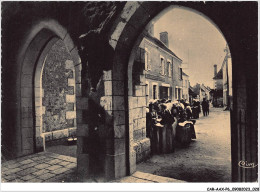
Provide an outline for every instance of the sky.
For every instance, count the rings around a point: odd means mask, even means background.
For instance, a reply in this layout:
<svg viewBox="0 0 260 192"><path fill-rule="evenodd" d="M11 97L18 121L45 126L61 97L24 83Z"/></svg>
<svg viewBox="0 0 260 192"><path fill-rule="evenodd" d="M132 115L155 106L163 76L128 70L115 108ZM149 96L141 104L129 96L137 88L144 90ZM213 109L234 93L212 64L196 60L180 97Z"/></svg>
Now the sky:
<svg viewBox="0 0 260 192"><path fill-rule="evenodd" d="M186 9L177 7L170 10L154 22L154 36L159 39L159 33L166 31L168 32L169 43L169 47L177 56L183 60L183 71L189 75L189 79L192 86L198 83L203 83L208 86L212 88L213 86L213 82L214 70L213 65L217 63L217 69L218 71L221 67L225 54L224 50L226 46L226 41L221 33L210 20L196 12Z"/></svg>

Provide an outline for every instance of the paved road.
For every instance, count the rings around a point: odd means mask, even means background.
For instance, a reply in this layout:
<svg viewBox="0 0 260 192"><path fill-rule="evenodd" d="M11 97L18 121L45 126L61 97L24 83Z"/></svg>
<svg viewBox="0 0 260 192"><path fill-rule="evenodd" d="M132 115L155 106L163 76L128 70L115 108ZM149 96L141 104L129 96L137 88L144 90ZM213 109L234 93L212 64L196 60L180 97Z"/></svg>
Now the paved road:
<svg viewBox="0 0 260 192"><path fill-rule="evenodd" d="M205 117L200 117L197 121L195 128L197 136L197 139L192 142L189 147L183 148L179 146L174 153L162 155L155 155L147 161L137 165L137 170L162 176L192 182L231 182L231 148L230 125L230 115L229 111L225 111L221 108L211 108L209 116Z"/></svg>

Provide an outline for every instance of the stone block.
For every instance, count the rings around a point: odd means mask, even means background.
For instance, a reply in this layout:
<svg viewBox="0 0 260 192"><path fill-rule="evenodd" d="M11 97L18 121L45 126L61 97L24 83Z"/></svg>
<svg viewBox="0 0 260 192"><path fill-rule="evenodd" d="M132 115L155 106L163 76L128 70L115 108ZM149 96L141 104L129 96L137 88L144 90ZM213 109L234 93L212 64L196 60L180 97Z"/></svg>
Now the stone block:
<svg viewBox="0 0 260 192"><path fill-rule="evenodd" d="M83 180L89 177L89 155L87 154L78 154L77 159L77 169L78 177L82 179Z"/></svg>
<svg viewBox="0 0 260 192"><path fill-rule="evenodd" d="M64 130L60 130L54 131L52 133L52 139L55 140L56 140L68 137L68 129L62 129Z"/></svg>
<svg viewBox="0 0 260 192"><path fill-rule="evenodd" d="M141 107L146 106L146 97L138 97L138 107Z"/></svg>
<svg viewBox="0 0 260 192"><path fill-rule="evenodd" d="M66 94L66 102L71 103L75 103L75 95L70 95Z"/></svg>
<svg viewBox="0 0 260 192"><path fill-rule="evenodd" d="M26 87L22 87L24 88L21 88L21 97L23 98L27 98L32 97L33 92L32 88L28 87L30 88Z"/></svg>
<svg viewBox="0 0 260 192"><path fill-rule="evenodd" d="M76 117L76 111L67 111L66 114L66 119L75 119Z"/></svg>
<svg viewBox="0 0 260 192"><path fill-rule="evenodd" d="M118 96L123 96L124 94L124 81L113 81L113 95Z"/></svg>
<svg viewBox="0 0 260 192"><path fill-rule="evenodd" d="M142 117L145 118L146 118L146 107L143 107L142 112L143 113Z"/></svg>
<svg viewBox="0 0 260 192"><path fill-rule="evenodd" d="M106 81L111 81L112 79L112 70L108 70L110 71L103 71L103 80Z"/></svg>
<svg viewBox="0 0 260 192"><path fill-rule="evenodd" d="M132 97L132 103L133 109L138 107L138 97Z"/></svg>
<svg viewBox="0 0 260 192"><path fill-rule="evenodd" d="M135 96L141 97L139 96L144 96L143 90L143 86L137 85L135 87Z"/></svg>
<svg viewBox="0 0 260 192"><path fill-rule="evenodd" d="M76 84L75 87L76 96L78 97L82 96L81 85L82 84Z"/></svg>
<svg viewBox="0 0 260 192"><path fill-rule="evenodd" d="M114 138L120 138L118 139L122 138L125 138L125 125L115 125L114 128Z"/></svg>
<svg viewBox="0 0 260 192"><path fill-rule="evenodd" d="M34 88L35 98L42 98L42 88Z"/></svg>
<svg viewBox="0 0 260 192"><path fill-rule="evenodd" d="M68 78L68 86L75 86L75 79L73 78Z"/></svg>
<svg viewBox="0 0 260 192"><path fill-rule="evenodd" d="M106 154L112 155L116 155L120 154L125 153L125 141L124 137L123 139L114 139L110 138L112 139L106 139Z"/></svg>
<svg viewBox="0 0 260 192"><path fill-rule="evenodd" d="M150 150L151 142L150 144L150 139L148 138L146 138L140 141L142 149L142 151L145 151Z"/></svg>
<svg viewBox="0 0 260 192"><path fill-rule="evenodd" d="M133 109L133 119L137 119L142 118L143 114L143 110L142 112L143 109L139 107L140 108L137 108Z"/></svg>
<svg viewBox="0 0 260 192"><path fill-rule="evenodd" d="M75 66L79 64L81 64L81 59L78 53L78 52L77 48L73 48L71 51L71 55L74 65Z"/></svg>
<svg viewBox="0 0 260 192"><path fill-rule="evenodd" d="M112 81L104 81L104 86L105 96L112 96Z"/></svg>
<svg viewBox="0 0 260 192"><path fill-rule="evenodd" d="M129 21L129 20L131 17L136 11L139 7L140 5L138 3L134 2L127 2L126 5L125 5L122 13L121 16L125 21Z"/></svg>
<svg viewBox="0 0 260 192"><path fill-rule="evenodd" d="M67 111L74 111L74 103L67 103L66 108Z"/></svg>
<svg viewBox="0 0 260 192"><path fill-rule="evenodd" d="M39 107L35 107L35 115L38 116L42 116L42 107L40 105Z"/></svg>
<svg viewBox="0 0 260 192"><path fill-rule="evenodd" d="M144 139L146 136L146 127L145 127L143 128L142 129L142 135Z"/></svg>
<svg viewBox="0 0 260 192"><path fill-rule="evenodd" d="M22 96L21 101L21 105L24 106L31 106L32 104L32 98L31 97L29 98L23 98ZM37 106L37 105L36 104L36 106Z"/></svg>
<svg viewBox="0 0 260 192"><path fill-rule="evenodd" d="M112 96L104 96L100 98L100 105L106 110L113 110L112 107Z"/></svg>
<svg viewBox="0 0 260 192"><path fill-rule="evenodd" d="M66 60L65 63L65 68L68 69L74 69L74 64L72 60Z"/></svg>
<svg viewBox="0 0 260 192"><path fill-rule="evenodd" d="M44 106L42 106L42 114L44 115L46 111L46 107Z"/></svg>
<svg viewBox="0 0 260 192"><path fill-rule="evenodd" d="M23 74L22 77L21 86L22 84L22 90L24 87L28 87L32 88L32 83L31 83L33 79L32 75L30 74Z"/></svg>
<svg viewBox="0 0 260 192"><path fill-rule="evenodd" d="M113 96L113 110L125 110L125 105L123 104L125 104L124 100L124 96Z"/></svg>
<svg viewBox="0 0 260 192"><path fill-rule="evenodd" d="M131 142L133 141L133 134L134 130L133 125L131 122L129 125L129 135L130 144L131 146Z"/></svg>
<svg viewBox="0 0 260 192"><path fill-rule="evenodd" d="M138 129L138 119L134 119L133 122L133 129L136 130Z"/></svg>
<svg viewBox="0 0 260 192"><path fill-rule="evenodd" d="M126 159L125 154L122 154L114 156L115 160L115 177L116 179L119 178L126 176Z"/></svg>
<svg viewBox="0 0 260 192"><path fill-rule="evenodd" d="M23 138L23 142L22 145L23 149L33 149L33 138L32 137L28 138L24 137L26 138Z"/></svg>
<svg viewBox="0 0 260 192"><path fill-rule="evenodd" d="M89 128L87 124L80 124L77 126L76 135L77 133L77 137L88 137L89 133Z"/></svg>
<svg viewBox="0 0 260 192"><path fill-rule="evenodd" d="M42 98L40 97L36 97L35 100L35 106L39 107L42 106Z"/></svg>
<svg viewBox="0 0 260 192"><path fill-rule="evenodd" d="M137 129L139 130L134 130L134 140L137 141L141 140L143 138L142 133L142 129Z"/></svg>
<svg viewBox="0 0 260 192"><path fill-rule="evenodd" d="M130 152L130 174L133 174L136 170L136 153L134 149L131 149Z"/></svg>
<svg viewBox="0 0 260 192"><path fill-rule="evenodd" d="M141 129L146 128L146 118L142 118L138 119L138 129Z"/></svg>
<svg viewBox="0 0 260 192"><path fill-rule="evenodd" d="M77 97L76 106L76 108L80 110L81 109L88 109L88 98L84 97Z"/></svg>
<svg viewBox="0 0 260 192"><path fill-rule="evenodd" d="M33 118L23 118L21 122L22 122L22 127L28 127L26 128L30 127L33 127Z"/></svg>
<svg viewBox="0 0 260 192"><path fill-rule="evenodd" d="M125 123L125 111L113 111L114 126L115 125L124 125Z"/></svg>
<svg viewBox="0 0 260 192"><path fill-rule="evenodd" d="M22 137L24 138L33 137L33 127L29 127L31 128L22 128Z"/></svg>

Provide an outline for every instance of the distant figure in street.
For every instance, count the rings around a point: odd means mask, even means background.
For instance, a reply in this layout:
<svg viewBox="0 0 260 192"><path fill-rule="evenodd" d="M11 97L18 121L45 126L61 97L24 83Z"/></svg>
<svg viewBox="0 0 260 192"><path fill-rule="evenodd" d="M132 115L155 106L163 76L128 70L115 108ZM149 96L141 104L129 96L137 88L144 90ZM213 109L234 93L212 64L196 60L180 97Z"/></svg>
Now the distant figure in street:
<svg viewBox="0 0 260 192"><path fill-rule="evenodd" d="M207 102L206 115L209 115L209 101L207 99L206 103Z"/></svg>
<svg viewBox="0 0 260 192"><path fill-rule="evenodd" d="M207 112L208 104L205 97L204 99L203 97L202 105L201 103L202 107L203 115L206 116L207 116Z"/></svg>

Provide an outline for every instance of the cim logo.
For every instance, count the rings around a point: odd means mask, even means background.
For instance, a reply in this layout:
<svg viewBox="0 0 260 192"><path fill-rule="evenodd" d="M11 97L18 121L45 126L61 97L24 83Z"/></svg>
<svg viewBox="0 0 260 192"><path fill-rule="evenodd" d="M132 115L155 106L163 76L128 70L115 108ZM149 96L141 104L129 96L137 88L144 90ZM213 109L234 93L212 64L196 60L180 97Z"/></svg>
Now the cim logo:
<svg viewBox="0 0 260 192"><path fill-rule="evenodd" d="M241 160L240 162L239 160L238 166L239 166L243 168L253 168L257 167L257 164L253 163L249 163L246 161Z"/></svg>

